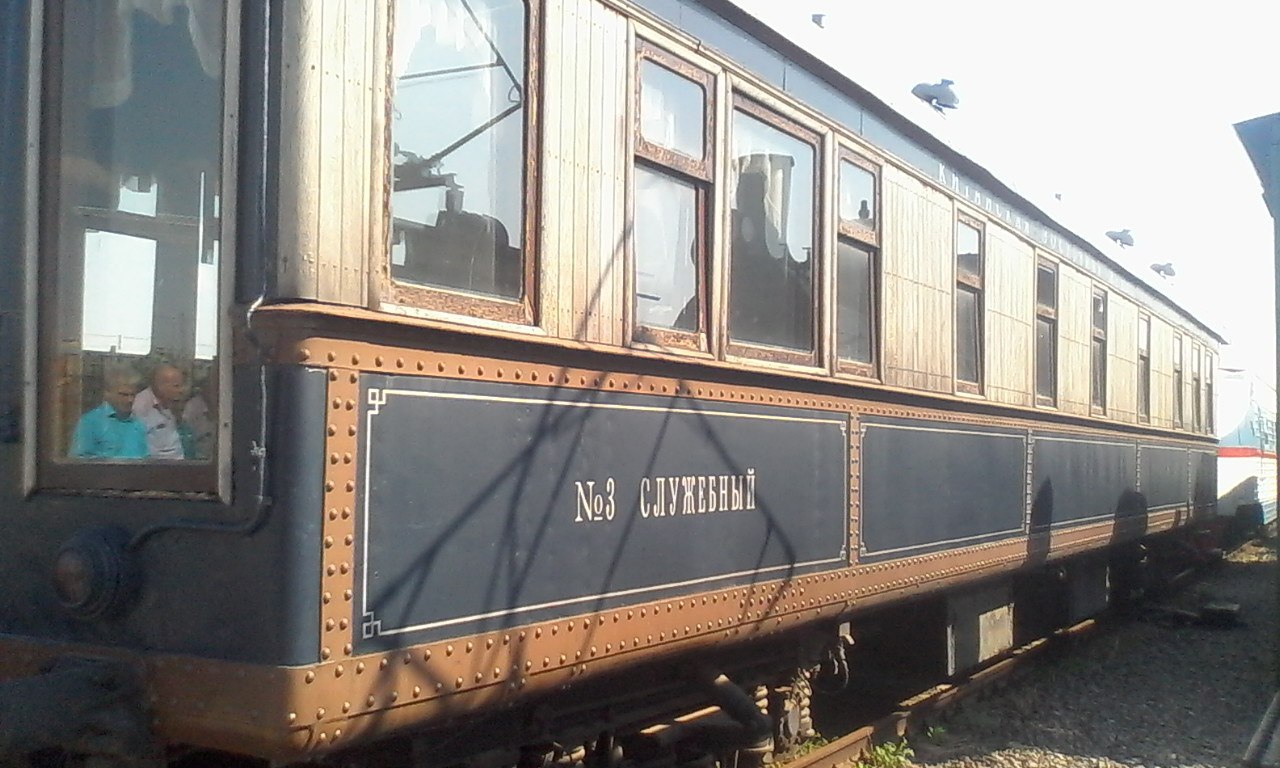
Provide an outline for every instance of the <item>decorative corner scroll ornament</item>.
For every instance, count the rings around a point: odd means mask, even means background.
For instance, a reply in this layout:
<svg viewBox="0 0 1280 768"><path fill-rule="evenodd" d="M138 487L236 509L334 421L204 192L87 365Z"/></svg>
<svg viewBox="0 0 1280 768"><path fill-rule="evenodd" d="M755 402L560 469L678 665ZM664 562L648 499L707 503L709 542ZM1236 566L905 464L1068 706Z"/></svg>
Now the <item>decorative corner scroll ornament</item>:
<svg viewBox="0 0 1280 768"><path fill-rule="evenodd" d="M362 635L363 639L371 639L379 636L382 632L382 624L381 620L376 618L374 612L367 612L363 614L362 629Z"/></svg>
<svg viewBox="0 0 1280 768"><path fill-rule="evenodd" d="M378 415L382 406L388 401L387 392L379 388L369 388L367 395L367 402L370 407L369 415Z"/></svg>

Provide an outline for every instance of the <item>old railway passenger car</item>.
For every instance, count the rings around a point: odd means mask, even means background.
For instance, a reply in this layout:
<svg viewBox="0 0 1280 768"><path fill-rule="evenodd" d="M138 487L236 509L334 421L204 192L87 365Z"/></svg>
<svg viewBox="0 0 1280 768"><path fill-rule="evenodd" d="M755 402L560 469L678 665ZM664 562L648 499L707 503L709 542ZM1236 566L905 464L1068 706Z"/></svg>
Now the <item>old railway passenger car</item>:
<svg viewBox="0 0 1280 768"><path fill-rule="evenodd" d="M1 409L0 664L0 748L104 751L117 730L76 730L77 717L129 678L141 689L146 739L275 760L314 758L404 735L427 763L485 750L489 765L576 744L612 744L638 762L642 727L714 700L754 739L762 729L742 697L778 712L776 691L867 614L910 597L946 595L956 669L1005 643L961 638L981 614L1002 638L1019 615L1017 580L1050 563L1068 573L1077 614L1105 602L1107 548L1180 529L1211 512L1216 492L1210 399L1218 336L986 172L839 74L722 0L190 0L164 3L1 1L0 56ZM61 711L53 733L14 713Z"/></svg>

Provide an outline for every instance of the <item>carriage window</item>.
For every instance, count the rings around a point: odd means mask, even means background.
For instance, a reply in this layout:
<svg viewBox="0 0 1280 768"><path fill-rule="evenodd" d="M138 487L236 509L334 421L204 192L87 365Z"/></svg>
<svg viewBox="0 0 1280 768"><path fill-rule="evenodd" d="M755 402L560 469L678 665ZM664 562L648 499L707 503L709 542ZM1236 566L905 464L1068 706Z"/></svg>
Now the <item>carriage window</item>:
<svg viewBox="0 0 1280 768"><path fill-rule="evenodd" d="M785 362L810 363L814 361L814 320L816 301L815 240L814 236L816 137L753 104L734 109L731 136L731 215L729 333L731 341L773 348L753 351L740 348L733 350ZM796 134L778 127L774 123L795 129Z"/></svg>
<svg viewBox="0 0 1280 768"><path fill-rule="evenodd" d="M965 218L956 223L956 258L955 333L957 390L980 395L982 382L983 336L983 315L984 267L983 238L979 222Z"/></svg>
<svg viewBox="0 0 1280 768"><path fill-rule="evenodd" d="M705 117L706 96L703 84L695 82L648 58L642 58L640 62L640 100L639 111L641 137L655 145L678 152L694 160L700 160L704 157Z"/></svg>
<svg viewBox="0 0 1280 768"><path fill-rule="evenodd" d="M840 162L838 194L839 199L836 280L836 341L837 363L840 370L870 377L876 376L876 347L879 234L877 230L877 197L879 173L878 167L861 157L845 151Z"/></svg>
<svg viewBox="0 0 1280 768"><path fill-rule="evenodd" d="M1183 343L1181 335L1174 334L1173 363L1174 412L1173 416L1174 426L1180 428L1183 424L1183 402L1184 398L1183 375Z"/></svg>
<svg viewBox="0 0 1280 768"><path fill-rule="evenodd" d="M631 229L634 278L634 338L639 341L673 347L706 350L706 244L708 240L707 214L713 169L707 145L711 115L709 107L713 82L710 75L640 40L637 59L636 160L633 178L633 225Z"/></svg>
<svg viewBox="0 0 1280 768"><path fill-rule="evenodd" d="M83 479L89 487L148 488L160 481L169 490L206 489L218 431L217 366L223 156L225 3L138 4L129 12L120 3L101 1L52 4L50 49L61 55L50 69L46 173L53 180L46 242L57 243L43 269L53 293L44 340L53 353L42 388L47 413L42 452L50 461L49 472ZM144 461L194 468L186 476L207 478L192 485L154 480L136 471Z"/></svg>
<svg viewBox="0 0 1280 768"><path fill-rule="evenodd" d="M1202 358L1201 349L1193 343L1191 360L1192 368L1192 418L1193 430L1197 432L1203 431L1203 399L1201 371Z"/></svg>
<svg viewBox="0 0 1280 768"><path fill-rule="evenodd" d="M873 232L877 229L877 175L873 170L845 159L840 165L839 194L839 217L841 221L861 226Z"/></svg>
<svg viewBox="0 0 1280 768"><path fill-rule="evenodd" d="M874 338L875 320L875 257L871 250L859 244L840 238L837 247L837 330L837 350L841 360L869 365L874 363L875 342ZM873 370L869 369L860 372L873 376Z"/></svg>
<svg viewBox="0 0 1280 768"><path fill-rule="evenodd" d="M1205 427L1206 433L1211 435L1216 433L1214 389L1215 369L1215 359L1211 353L1206 352L1205 359Z"/></svg>
<svg viewBox="0 0 1280 768"><path fill-rule="evenodd" d="M1151 400L1151 381L1150 340L1151 336L1150 319L1147 315L1139 315L1138 356L1138 413L1140 420L1150 422Z"/></svg>
<svg viewBox="0 0 1280 768"><path fill-rule="evenodd" d="M1107 372L1107 295L1104 291L1095 289L1092 300L1091 343L1091 405L1096 412L1105 413L1106 407Z"/></svg>
<svg viewBox="0 0 1280 768"><path fill-rule="evenodd" d="M1037 404L1056 405L1057 363L1057 265L1048 261L1040 261L1037 268L1036 309L1035 384Z"/></svg>
<svg viewBox="0 0 1280 768"><path fill-rule="evenodd" d="M525 125L528 90L526 84L526 7L523 0L442 0L432 3L396 0L393 59L394 89L392 112L391 276L398 281L484 297L520 301L525 295ZM524 319L524 311L509 307L502 319ZM452 309L447 296L435 297Z"/></svg>

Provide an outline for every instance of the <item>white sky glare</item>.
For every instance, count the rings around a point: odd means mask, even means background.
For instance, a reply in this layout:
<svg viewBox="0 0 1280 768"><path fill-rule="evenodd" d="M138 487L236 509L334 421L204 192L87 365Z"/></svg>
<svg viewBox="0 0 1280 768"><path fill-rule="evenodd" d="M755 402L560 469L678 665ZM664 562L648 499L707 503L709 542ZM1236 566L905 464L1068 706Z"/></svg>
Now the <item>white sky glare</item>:
<svg viewBox="0 0 1280 768"><path fill-rule="evenodd" d="M1227 365L1245 365L1268 380L1275 376L1272 224L1262 201L1260 183L1232 127L1235 122L1280 111L1280 86L1274 49L1280 1L1221 0L1209 6L1091 0L1054 4L1007 0L976 3L849 0L733 0L738 5L816 54L907 117L985 168L1068 227L1202 319L1232 342L1222 356ZM913 85L952 79L961 105L943 119L909 93ZM1105 230L1131 229L1137 245L1124 251L1105 239ZM1172 261L1178 277L1163 282L1148 265ZM810 22L812 13L826 13L824 29Z"/></svg>

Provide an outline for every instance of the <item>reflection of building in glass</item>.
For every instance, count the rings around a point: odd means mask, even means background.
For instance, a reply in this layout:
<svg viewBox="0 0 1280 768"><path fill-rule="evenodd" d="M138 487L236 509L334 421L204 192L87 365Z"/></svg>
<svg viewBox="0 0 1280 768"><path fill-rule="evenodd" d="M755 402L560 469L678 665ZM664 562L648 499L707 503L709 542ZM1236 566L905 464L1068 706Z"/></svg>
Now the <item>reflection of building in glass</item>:
<svg viewBox="0 0 1280 768"><path fill-rule="evenodd" d="M523 262L519 245L523 224L524 4L507 0L434 0L427 2L403 0L397 4L395 37L397 41L395 105L393 112L393 222L392 273L397 280L517 299L522 293Z"/></svg>
<svg viewBox="0 0 1280 768"><path fill-rule="evenodd" d="M734 161L736 183L732 221L731 315L730 328L735 339L781 347L807 349L812 345L811 307L812 295L811 243L792 244L789 240L792 177L797 161L789 155L756 153L737 157Z"/></svg>

